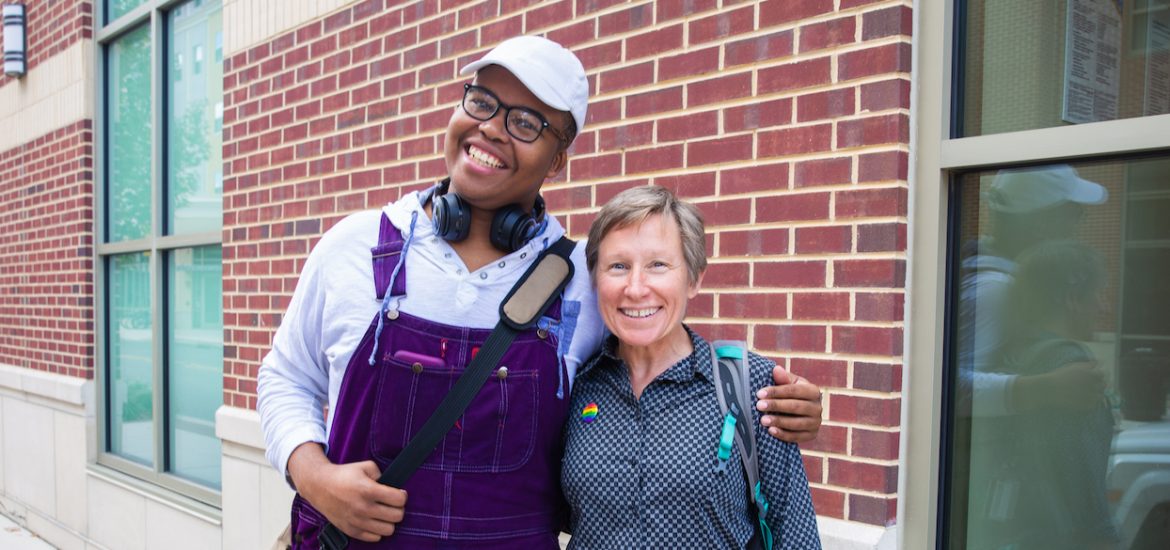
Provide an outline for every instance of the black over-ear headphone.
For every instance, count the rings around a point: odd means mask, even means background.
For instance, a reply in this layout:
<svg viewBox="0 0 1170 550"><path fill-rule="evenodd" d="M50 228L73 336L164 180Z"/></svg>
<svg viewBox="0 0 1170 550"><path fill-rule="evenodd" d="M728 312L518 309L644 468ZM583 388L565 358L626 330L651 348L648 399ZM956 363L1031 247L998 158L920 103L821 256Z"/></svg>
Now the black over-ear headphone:
<svg viewBox="0 0 1170 550"><path fill-rule="evenodd" d="M538 194L531 215L517 204L508 205L496 211L491 224L490 242L497 248L509 253L519 249L534 237L541 226L545 213L545 205L543 200ZM436 234L448 241L456 242L464 240L468 235L471 217L471 207L457 194L449 192L450 182L448 177L430 191L433 207L433 223Z"/></svg>

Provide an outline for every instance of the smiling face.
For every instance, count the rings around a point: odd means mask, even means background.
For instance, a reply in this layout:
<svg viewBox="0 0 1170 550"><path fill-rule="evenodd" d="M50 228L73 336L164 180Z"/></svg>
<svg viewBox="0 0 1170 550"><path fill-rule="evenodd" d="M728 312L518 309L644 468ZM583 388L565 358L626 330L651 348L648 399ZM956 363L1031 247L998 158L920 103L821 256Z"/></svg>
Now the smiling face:
<svg viewBox="0 0 1170 550"><path fill-rule="evenodd" d="M690 282L678 226L672 218L655 213L643 221L612 229L600 242L594 276L597 289L598 306L605 324L618 338L622 349L641 348L656 354L669 355L669 350L688 347L690 340L682 324L688 301L697 295L700 281Z"/></svg>
<svg viewBox="0 0 1170 550"><path fill-rule="evenodd" d="M527 208L531 207L544 180L556 175L564 166L566 154L555 137L546 130L534 143L525 143L510 136L505 129L505 114L503 109L490 119L482 122L470 116L457 104L448 125L445 140L445 161L453 190L474 208L492 211L510 204L520 204ZM563 126L566 114L545 105L510 72L495 64L479 70L474 83L491 91L507 106L523 106L541 113L552 125Z"/></svg>

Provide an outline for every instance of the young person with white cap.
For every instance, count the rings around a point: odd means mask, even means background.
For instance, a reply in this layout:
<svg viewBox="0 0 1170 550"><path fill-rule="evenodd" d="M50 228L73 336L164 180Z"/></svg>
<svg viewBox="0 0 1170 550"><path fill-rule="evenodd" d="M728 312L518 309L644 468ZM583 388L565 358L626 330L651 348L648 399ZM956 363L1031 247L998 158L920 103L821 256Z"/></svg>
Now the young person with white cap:
<svg viewBox="0 0 1170 550"><path fill-rule="evenodd" d="M446 129L444 155L449 176L429 191L411 193L378 211L354 213L329 230L313 250L258 377L258 405L271 463L299 490L293 505L293 547L315 549L322 526L329 521L351 538L351 547L418 548L474 546L478 548L555 548L563 517L559 481L562 425L568 413L568 393L576 368L597 350L603 332L581 245L570 254L576 273L536 326L519 334L470 407L403 487L382 486L375 480L416 432L455 382L499 320L499 304L540 253L564 236L564 229L546 212L538 190L566 166L569 145L585 123L589 86L581 63L570 51L544 38L525 36L507 40L460 72L473 76ZM761 408L788 416L772 418L773 433L793 441L813 438L820 425L819 389L803 381L772 387Z"/></svg>

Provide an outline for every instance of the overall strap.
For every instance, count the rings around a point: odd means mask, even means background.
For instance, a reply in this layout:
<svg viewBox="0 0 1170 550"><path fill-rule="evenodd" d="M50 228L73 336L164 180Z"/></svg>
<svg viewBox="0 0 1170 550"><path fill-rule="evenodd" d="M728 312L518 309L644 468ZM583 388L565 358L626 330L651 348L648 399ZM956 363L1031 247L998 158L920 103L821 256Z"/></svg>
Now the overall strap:
<svg viewBox="0 0 1170 550"><path fill-rule="evenodd" d="M377 300L382 300L390 284L394 269L400 260L405 241L400 230L392 224L387 214L383 212L381 218L378 244L371 249L376 294ZM399 296L406 294L406 286L405 265L403 265L391 289L391 296Z"/></svg>

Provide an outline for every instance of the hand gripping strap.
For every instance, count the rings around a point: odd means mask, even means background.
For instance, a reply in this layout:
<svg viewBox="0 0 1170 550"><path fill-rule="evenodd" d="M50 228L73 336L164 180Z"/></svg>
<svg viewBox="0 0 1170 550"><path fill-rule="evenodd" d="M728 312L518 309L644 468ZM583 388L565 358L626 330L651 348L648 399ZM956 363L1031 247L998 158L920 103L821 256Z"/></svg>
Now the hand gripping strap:
<svg viewBox="0 0 1170 550"><path fill-rule="evenodd" d="M569 257L576 243L563 237L542 253L509 293L501 306L501 318L473 360L432 414L378 479L380 483L395 487L403 487L410 477L425 460L464 412L519 332L531 326L554 300L572 277L573 267ZM328 524L318 537L322 550L343 550L348 544L348 537L332 524ZM544 304L536 309L532 304Z"/></svg>

